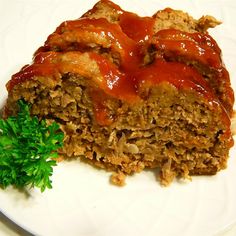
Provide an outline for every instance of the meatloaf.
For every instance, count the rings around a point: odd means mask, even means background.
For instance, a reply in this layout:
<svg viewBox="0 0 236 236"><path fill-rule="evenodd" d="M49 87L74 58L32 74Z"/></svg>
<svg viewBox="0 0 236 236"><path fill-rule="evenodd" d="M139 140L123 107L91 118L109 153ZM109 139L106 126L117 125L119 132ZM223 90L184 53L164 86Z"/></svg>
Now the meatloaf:
<svg viewBox="0 0 236 236"><path fill-rule="evenodd" d="M48 38L43 46L36 51L32 63L23 67L18 73L14 74L7 84L8 97L5 109L5 116L17 114L17 101L22 98L31 105L31 113L50 122L57 121L65 135L64 146L59 152L64 159L80 158L95 166L103 168L112 172L111 181L119 186L125 184L125 176L150 168L156 168L161 184L169 185L175 177L190 178L191 175L212 175L226 168L229 150L233 145L230 123L233 111L234 95L230 83L229 75L222 61L220 48L206 30L221 23L211 16L204 16L197 20L181 11L168 8L159 11L151 17L141 17L136 14L122 10L119 6L107 0L101 0L90 10L78 19L63 22Z"/></svg>

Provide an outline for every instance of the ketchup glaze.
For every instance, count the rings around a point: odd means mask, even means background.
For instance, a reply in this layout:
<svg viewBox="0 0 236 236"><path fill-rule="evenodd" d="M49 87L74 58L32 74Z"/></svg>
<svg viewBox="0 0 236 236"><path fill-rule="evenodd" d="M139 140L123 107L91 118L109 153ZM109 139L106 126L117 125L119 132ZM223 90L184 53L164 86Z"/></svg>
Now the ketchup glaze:
<svg viewBox="0 0 236 236"><path fill-rule="evenodd" d="M133 13L124 11L118 6L106 0L102 0L102 2L109 2L119 13L119 19L118 23L112 23L107 20L102 18L96 19L83 18L72 21L66 21L59 26L54 33L49 36L44 46L40 48L36 51L33 63L22 68L20 72L16 73L8 83L7 88L9 92L18 84L31 79L37 76L47 76L56 79L60 79L61 75L65 73L77 73L83 76L89 76L89 72L82 66L73 62L73 58L78 58L82 53L87 53L91 60L96 62L99 68L102 79L99 85L103 92L108 95L130 103L134 103L140 100L139 91L141 85L146 84L151 86L163 82L167 82L179 89L188 89L196 91L200 96L204 96L210 103L222 107L225 122L229 123L234 98L232 90L230 86L229 77L221 59L221 52L217 44L212 37L205 33L188 33L173 29L161 30L156 33L154 31L155 20L151 17L141 17ZM223 103L213 90L209 84L199 72L192 67L180 62L166 61L165 55L171 53L177 56L184 56L191 60L195 60L217 71L217 78L224 82L231 100L232 104L225 109ZM91 97L94 102L94 109L97 122L101 125L109 125L113 121L109 118L107 118L104 106L105 99L97 90ZM93 51L83 52L79 48L85 45L98 45L120 55L119 59L120 61L119 65L115 65L111 60ZM149 64L145 65L144 60L145 50L152 45L161 53ZM63 55L69 58L68 60L62 60ZM96 9L96 4L94 9L90 10L91 15Z"/></svg>

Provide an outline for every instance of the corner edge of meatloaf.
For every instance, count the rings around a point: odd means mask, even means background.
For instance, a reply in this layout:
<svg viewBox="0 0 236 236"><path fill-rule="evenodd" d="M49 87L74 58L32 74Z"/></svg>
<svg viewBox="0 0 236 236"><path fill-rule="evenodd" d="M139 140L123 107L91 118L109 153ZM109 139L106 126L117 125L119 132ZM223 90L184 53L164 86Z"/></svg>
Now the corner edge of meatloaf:
<svg viewBox="0 0 236 236"><path fill-rule="evenodd" d="M93 18L97 19L100 18L104 18L108 20L108 21L112 23L116 23L119 19L120 13L121 15L122 10L119 6L110 1L105 0L101 0L95 4L92 9L88 10L85 14L82 15L82 17Z"/></svg>
<svg viewBox="0 0 236 236"><path fill-rule="evenodd" d="M187 13L180 10L175 10L170 8L166 8L163 10L158 11L152 16L155 20L154 31L157 32L163 29L167 29L171 28L180 30L191 33L198 32L206 32L209 28L213 28L218 25L222 23L216 19L212 16L206 15L197 20L195 19Z"/></svg>

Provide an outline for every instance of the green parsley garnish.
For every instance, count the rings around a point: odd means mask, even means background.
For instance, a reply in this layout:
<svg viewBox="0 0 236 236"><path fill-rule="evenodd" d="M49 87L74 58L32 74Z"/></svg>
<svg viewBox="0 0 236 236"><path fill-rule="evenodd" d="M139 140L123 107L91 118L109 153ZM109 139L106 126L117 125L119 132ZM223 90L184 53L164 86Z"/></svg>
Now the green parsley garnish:
<svg viewBox="0 0 236 236"><path fill-rule="evenodd" d="M52 188L52 182L49 177L52 176L53 168L56 164L55 158L58 157L57 149L63 146L63 133L59 129L59 125L54 122L48 127L45 120L40 121L36 116L32 117L30 115L30 106L20 99L18 103L19 107L19 111L16 117L10 117L6 120L0 119L0 186L5 189L7 186L12 185L18 188L22 188L26 186L35 187L35 186L40 188L42 193L47 188Z"/></svg>

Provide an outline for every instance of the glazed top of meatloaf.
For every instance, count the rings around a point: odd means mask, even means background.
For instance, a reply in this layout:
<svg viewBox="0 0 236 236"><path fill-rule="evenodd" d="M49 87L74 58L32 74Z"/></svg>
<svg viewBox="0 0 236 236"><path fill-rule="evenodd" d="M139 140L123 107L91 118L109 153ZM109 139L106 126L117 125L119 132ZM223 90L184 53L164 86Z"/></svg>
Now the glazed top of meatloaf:
<svg viewBox="0 0 236 236"><path fill-rule="evenodd" d="M92 80L91 85L102 90L108 95L130 103L137 102L143 98L141 92L143 88L166 81L179 89L188 89L196 91L200 96L204 96L213 106L221 106L223 111L223 118L227 123L232 114L234 99L228 73L223 64L221 57L221 51L215 41L205 30L209 27L213 27L219 23L212 17L203 17L196 21L185 13L168 8L158 12L152 17L141 17L133 13L127 12L108 0L103 0L98 3L80 19L63 22L48 38L43 47L37 50L32 64L23 67L21 71L14 75L7 85L9 93L15 85L38 76L46 76L58 81L64 73L77 73ZM97 97L93 99L98 108L102 103L101 98ZM167 26L162 24L164 18L170 19L171 24ZM173 14L182 14L182 18L173 18ZM178 23L179 19L183 21L180 28ZM102 120L99 124L110 124ZM104 7L109 8L104 14Z"/></svg>

